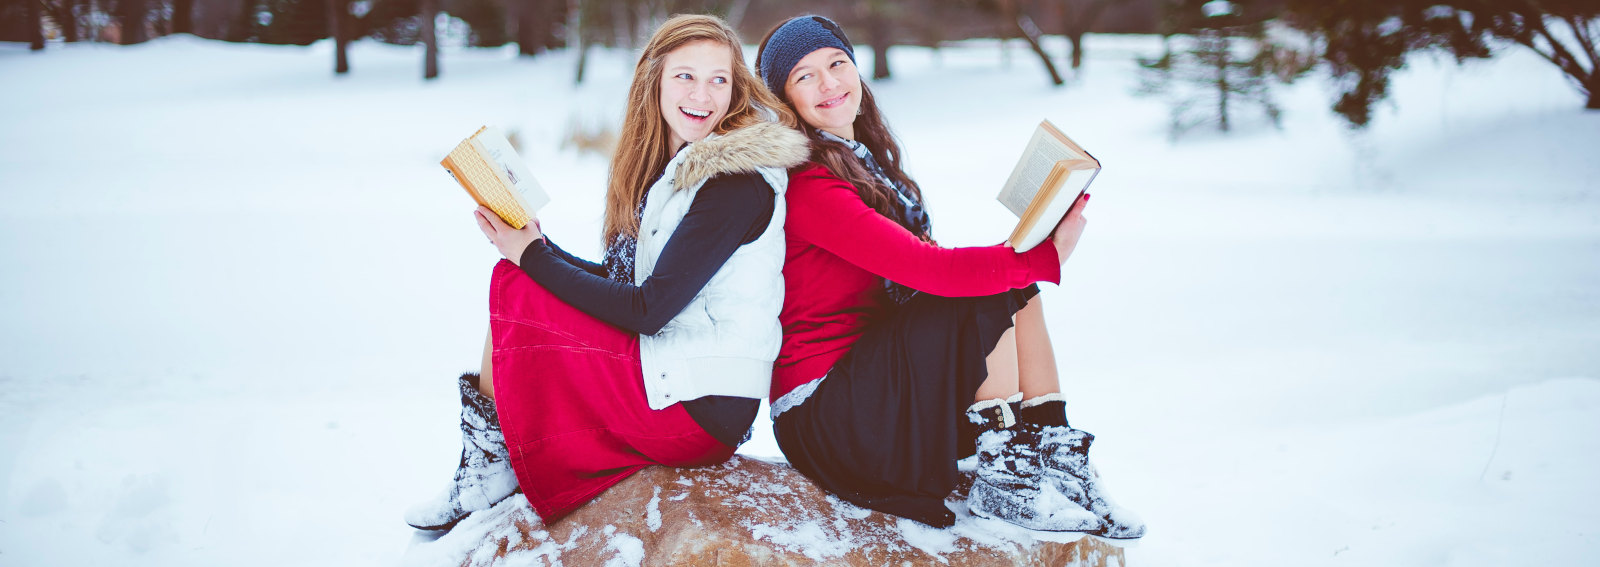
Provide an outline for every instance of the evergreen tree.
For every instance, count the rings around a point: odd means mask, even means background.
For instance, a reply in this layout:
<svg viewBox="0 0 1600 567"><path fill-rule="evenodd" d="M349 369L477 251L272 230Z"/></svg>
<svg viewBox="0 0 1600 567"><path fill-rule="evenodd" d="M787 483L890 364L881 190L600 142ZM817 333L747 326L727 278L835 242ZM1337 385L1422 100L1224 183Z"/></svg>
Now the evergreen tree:
<svg viewBox="0 0 1600 567"><path fill-rule="evenodd" d="M1273 83L1290 83L1311 68L1310 57L1267 41L1264 16L1247 12L1241 4L1219 0L1203 3L1185 2L1178 5L1179 9L1190 9L1201 17L1182 16L1174 19L1190 33L1170 37L1164 55L1157 60L1141 59L1141 84L1136 94L1166 97L1172 105L1170 131L1174 138L1195 127L1214 123L1223 133L1231 130L1238 107L1246 105L1259 107L1274 125L1280 125L1281 110L1270 95Z"/></svg>
<svg viewBox="0 0 1600 567"><path fill-rule="evenodd" d="M1332 109L1345 118L1352 128L1365 128L1370 122L1372 105L1388 97L1389 74L1404 67L1407 54L1418 49L1445 48L1460 61L1475 57L1488 57L1489 51L1480 33L1472 33L1463 21L1449 11L1433 9L1434 0L1290 0L1288 21L1295 27L1320 40L1322 51L1319 58L1326 63L1338 95Z"/></svg>
<svg viewBox="0 0 1600 567"><path fill-rule="evenodd" d="M1560 70L1586 99L1585 109L1600 110L1600 0L1459 0L1456 9L1474 16L1475 27L1494 37L1511 41L1533 51Z"/></svg>

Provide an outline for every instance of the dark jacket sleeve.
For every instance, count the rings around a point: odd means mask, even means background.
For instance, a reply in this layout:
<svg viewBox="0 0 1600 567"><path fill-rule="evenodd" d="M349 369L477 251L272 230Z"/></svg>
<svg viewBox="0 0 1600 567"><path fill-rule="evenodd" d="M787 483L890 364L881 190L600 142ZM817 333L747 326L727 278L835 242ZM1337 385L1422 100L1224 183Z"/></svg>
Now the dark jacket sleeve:
<svg viewBox="0 0 1600 567"><path fill-rule="evenodd" d="M605 277L607 272L602 264L589 261L571 254L561 248L546 236L543 240L548 246L554 254L567 263L584 271L590 274Z"/></svg>
<svg viewBox="0 0 1600 567"><path fill-rule="evenodd" d="M639 285L613 281L569 263L544 239L534 242L521 255L521 269L559 298L585 312L607 322L640 334L653 335L685 308L741 244L755 240L764 231L774 211L776 195L757 173L718 176L706 182L697 193L684 218L666 244L652 274Z"/></svg>

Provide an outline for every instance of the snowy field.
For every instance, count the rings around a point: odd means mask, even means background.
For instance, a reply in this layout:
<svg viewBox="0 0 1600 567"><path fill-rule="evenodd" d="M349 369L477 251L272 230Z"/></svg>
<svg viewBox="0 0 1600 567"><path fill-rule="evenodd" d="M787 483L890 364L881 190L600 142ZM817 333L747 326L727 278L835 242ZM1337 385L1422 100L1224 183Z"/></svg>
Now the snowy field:
<svg viewBox="0 0 1600 567"><path fill-rule="evenodd" d="M1278 92L1287 114L1282 131L1251 124L1228 136L1198 134L1169 144L1162 103L1128 96L1137 79L1132 57L1157 49L1151 37L1092 36L1085 71L1069 88L1051 89L1026 48L1013 45L1008 66L994 42L892 51L895 79L873 85L927 194L937 237L948 246L999 242L1014 222L992 198L1038 120L1048 117L1104 161L1084 242L1044 298L1075 425L1098 434L1094 455L1116 496L1150 521L1150 535L1126 549L1129 565L1579 565L1600 559L1600 120L1550 66L1523 50L1460 68L1446 58L1414 57L1370 131L1351 135L1327 109L1332 96L1319 77ZM521 131L525 154L555 198L542 223L571 250L596 258L605 160L560 146L569 127L613 120L622 104L633 56L623 50L593 54L587 84L571 87L572 53L519 60L511 50L445 51L442 81L420 81L420 51L363 41L351 47L352 76L331 76L332 48L234 45L177 36L134 47L54 45L42 54L0 43L0 559L0 565L387 565L432 556L438 545L401 523L401 510L445 483L459 454L454 376L476 366L486 327L486 281L496 254L472 222L470 202L436 162L483 123ZM778 457L765 417L744 454Z"/></svg>

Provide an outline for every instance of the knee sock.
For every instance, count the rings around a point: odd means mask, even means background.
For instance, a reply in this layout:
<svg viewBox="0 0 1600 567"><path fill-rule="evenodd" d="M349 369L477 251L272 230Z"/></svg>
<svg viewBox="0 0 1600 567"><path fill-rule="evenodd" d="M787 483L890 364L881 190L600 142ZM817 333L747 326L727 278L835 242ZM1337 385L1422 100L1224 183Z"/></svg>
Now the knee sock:
<svg viewBox="0 0 1600 567"><path fill-rule="evenodd" d="M1019 422L1041 426L1053 426L1070 427L1065 414L1065 399L1062 393L1049 393L1028 400L1022 401L1016 406L1015 413Z"/></svg>

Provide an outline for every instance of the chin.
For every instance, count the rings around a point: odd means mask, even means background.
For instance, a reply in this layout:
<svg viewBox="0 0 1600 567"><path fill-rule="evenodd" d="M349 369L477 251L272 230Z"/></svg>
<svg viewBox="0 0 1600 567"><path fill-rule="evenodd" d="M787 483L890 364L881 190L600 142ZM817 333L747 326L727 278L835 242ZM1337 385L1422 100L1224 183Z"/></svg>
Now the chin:
<svg viewBox="0 0 1600 567"><path fill-rule="evenodd" d="M697 142L705 138L711 133L711 129L707 128L707 129L684 132L684 134L688 134L684 138L686 142Z"/></svg>

